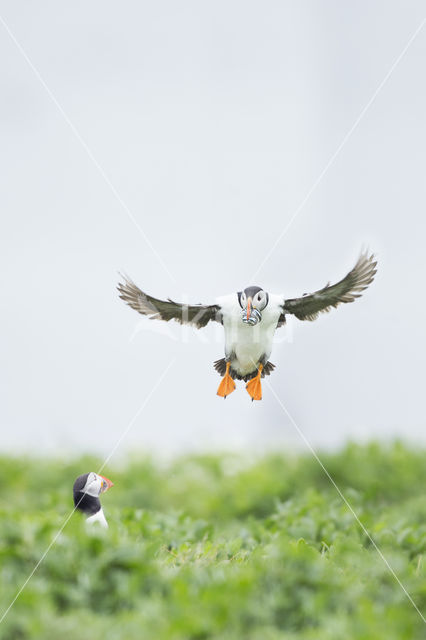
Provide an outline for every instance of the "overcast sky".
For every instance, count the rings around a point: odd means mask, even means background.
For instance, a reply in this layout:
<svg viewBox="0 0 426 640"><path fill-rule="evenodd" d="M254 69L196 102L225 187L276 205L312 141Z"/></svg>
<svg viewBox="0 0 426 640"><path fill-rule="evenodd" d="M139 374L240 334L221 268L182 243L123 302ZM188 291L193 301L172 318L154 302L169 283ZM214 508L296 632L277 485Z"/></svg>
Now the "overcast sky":
<svg viewBox="0 0 426 640"><path fill-rule="evenodd" d="M0 24L1 97L0 110L1 237L1 449L42 453L92 451L106 455L124 433L115 455L131 450L175 452L191 449L290 449L306 446L283 406L313 447L334 447L349 439L404 437L425 443L425 302L426 27L419 32L389 76L389 72L424 19L424 2L281 2L110 2L23 2L1 1ZM279 334L270 360L278 365L260 403L252 403L241 382L226 402L215 395L220 380L211 363L223 355L223 341L216 326L200 332L144 319L119 301L115 288L119 271L127 273L146 291L158 297L209 303L217 297L257 283L272 292L294 296L341 278L351 268L365 244L378 254L379 273L361 300L324 315L314 323L294 322ZM272 247L297 211L296 217L271 254Z"/></svg>

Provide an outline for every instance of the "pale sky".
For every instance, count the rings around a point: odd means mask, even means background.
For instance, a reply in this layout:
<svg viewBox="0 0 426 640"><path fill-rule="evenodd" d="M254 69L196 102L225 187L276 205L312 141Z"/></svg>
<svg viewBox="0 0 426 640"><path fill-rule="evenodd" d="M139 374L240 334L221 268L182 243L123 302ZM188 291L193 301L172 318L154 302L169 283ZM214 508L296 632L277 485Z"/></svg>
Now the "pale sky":
<svg viewBox="0 0 426 640"><path fill-rule="evenodd" d="M286 333L280 333L270 359L278 367L268 380L313 447L334 447L350 439L402 437L425 444L424 371L426 303L423 291L425 275L426 131L426 27L419 32L389 76L389 72L424 19L423 2L114 2L0 2L0 15L16 39L0 24L0 59L2 98L0 102L0 156L2 231L0 238L2 287L1 450L64 454L86 451L107 455L124 434L115 455L131 451L179 452L194 449L287 450L306 445L266 384L262 402L252 404L242 382L226 402L215 395L220 379L212 364L224 354L219 327L209 327L202 332L143 319L117 299L118 271L128 273L147 293L176 300L209 303L219 296L257 283L270 292L299 295L341 278L354 265L362 246L369 246L380 262L376 280L357 303L342 306L312 323L294 321ZM296 217L252 283L252 277L296 212Z"/></svg>

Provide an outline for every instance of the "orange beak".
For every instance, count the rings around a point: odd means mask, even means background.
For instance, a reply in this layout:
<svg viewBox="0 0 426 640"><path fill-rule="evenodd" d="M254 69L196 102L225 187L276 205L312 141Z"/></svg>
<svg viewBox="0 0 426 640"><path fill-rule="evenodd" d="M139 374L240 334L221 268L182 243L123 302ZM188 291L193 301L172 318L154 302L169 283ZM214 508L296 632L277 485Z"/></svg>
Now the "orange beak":
<svg viewBox="0 0 426 640"><path fill-rule="evenodd" d="M106 491L114 485L114 483L112 481L107 478L103 476L99 476L106 482L107 486L108 487L104 490Z"/></svg>
<svg viewBox="0 0 426 640"><path fill-rule="evenodd" d="M252 299L250 296L247 301L247 320L249 320L251 314L252 304Z"/></svg>

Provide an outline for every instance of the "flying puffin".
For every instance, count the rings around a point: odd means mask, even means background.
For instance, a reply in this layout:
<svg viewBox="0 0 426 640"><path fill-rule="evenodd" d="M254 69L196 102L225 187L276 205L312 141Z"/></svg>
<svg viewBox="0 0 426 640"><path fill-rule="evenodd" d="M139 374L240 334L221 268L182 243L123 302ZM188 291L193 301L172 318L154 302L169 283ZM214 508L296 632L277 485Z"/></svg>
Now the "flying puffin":
<svg viewBox="0 0 426 640"><path fill-rule="evenodd" d="M217 391L218 395L224 398L235 390L235 379L246 381L246 389L253 400L262 400L261 377L268 376L275 367L268 359L271 353L274 331L285 324L287 314L292 314L300 320L314 321L322 312L329 312L332 307L336 307L341 303L349 303L361 296L361 292L373 281L377 264L373 254L369 255L364 251L360 256L354 267L342 280L332 285L328 284L314 293L303 295L297 298L287 299L278 294L270 294L258 286L250 286L241 291L218 298L213 305L189 305L177 303L169 299L165 301L157 299L145 293L127 277L123 276L124 284L119 283L117 287L122 300L135 310L151 319L176 320L182 324L189 324L198 328L206 326L210 320L223 324L225 336L225 357L214 362L215 370L223 377Z"/></svg>
<svg viewBox="0 0 426 640"><path fill-rule="evenodd" d="M99 495L107 491L113 484L110 480L94 472L89 472L78 477L75 481L73 487L73 495L75 508L84 513L87 517L86 521L90 523L99 522L102 527L108 527L106 519L100 502Z"/></svg>

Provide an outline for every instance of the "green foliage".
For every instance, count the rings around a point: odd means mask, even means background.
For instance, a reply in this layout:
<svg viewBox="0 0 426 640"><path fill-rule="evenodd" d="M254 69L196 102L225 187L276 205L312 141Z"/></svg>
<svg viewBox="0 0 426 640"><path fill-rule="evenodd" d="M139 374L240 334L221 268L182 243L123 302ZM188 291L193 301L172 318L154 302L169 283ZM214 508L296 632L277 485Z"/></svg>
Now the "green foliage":
<svg viewBox="0 0 426 640"><path fill-rule="evenodd" d="M1 640L140 640L207 640L213 638L228 640L381 640L415 640L425 637L425 625L369 539L312 456L271 456L249 463L240 457L228 456L187 456L165 466L146 459L134 459L125 467L104 469L116 486L102 498L110 529L89 528L79 513L74 514L0 626ZM340 453L323 455L322 461L422 612L426 615L426 586L424 560L426 549L426 453L395 444L388 447L373 444L365 447L350 445ZM101 461L86 458L70 462L3 457L0 461L0 617L39 560L72 509L72 483L78 474L99 468Z"/></svg>

